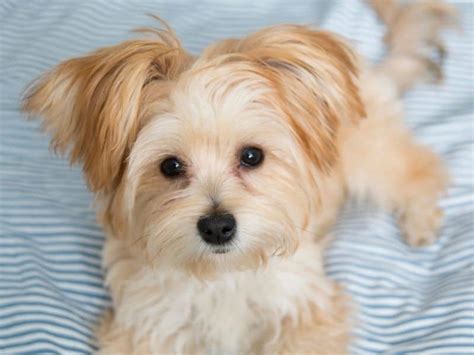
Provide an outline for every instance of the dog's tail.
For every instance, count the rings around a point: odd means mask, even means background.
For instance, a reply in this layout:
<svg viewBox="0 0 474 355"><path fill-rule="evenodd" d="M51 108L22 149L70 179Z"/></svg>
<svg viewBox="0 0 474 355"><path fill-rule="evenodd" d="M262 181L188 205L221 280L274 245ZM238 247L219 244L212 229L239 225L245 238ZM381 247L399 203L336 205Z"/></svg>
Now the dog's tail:
<svg viewBox="0 0 474 355"><path fill-rule="evenodd" d="M381 20L388 27L384 40L388 48L387 55L378 66L378 70L380 70L394 82L400 95L419 81L429 79L438 82L442 80L442 64L446 54L445 48L440 36L441 31L446 28L457 26L458 20L456 8L441 1L433 0L421 0L405 5L398 0L368 0Z"/></svg>

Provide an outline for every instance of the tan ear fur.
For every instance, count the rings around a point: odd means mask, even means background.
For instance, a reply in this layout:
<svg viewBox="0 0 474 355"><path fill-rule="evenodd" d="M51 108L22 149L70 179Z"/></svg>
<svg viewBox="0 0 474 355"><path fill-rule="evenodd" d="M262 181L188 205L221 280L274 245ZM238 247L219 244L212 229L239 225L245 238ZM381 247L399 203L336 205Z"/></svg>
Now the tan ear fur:
<svg viewBox="0 0 474 355"><path fill-rule="evenodd" d="M358 68L357 59L350 48L337 36L325 32L315 31L305 26L287 25L266 29L244 39L236 46L237 50L245 53L258 62L267 69L279 92L283 108L300 143L310 159L324 171L329 169L337 155L335 137L340 124L356 122L365 115L363 104L359 96L357 82Z"/></svg>
<svg viewBox="0 0 474 355"><path fill-rule="evenodd" d="M52 145L56 151L69 153L71 162L82 162L85 176L92 191L109 191L116 186L120 178L125 160L143 122L143 102L149 82L173 80L189 63L190 59L171 32L156 30L160 38L128 41L114 46L101 49L89 55L65 61L33 83L26 93L23 104L23 110L33 115L43 116L45 129L53 134Z"/></svg>

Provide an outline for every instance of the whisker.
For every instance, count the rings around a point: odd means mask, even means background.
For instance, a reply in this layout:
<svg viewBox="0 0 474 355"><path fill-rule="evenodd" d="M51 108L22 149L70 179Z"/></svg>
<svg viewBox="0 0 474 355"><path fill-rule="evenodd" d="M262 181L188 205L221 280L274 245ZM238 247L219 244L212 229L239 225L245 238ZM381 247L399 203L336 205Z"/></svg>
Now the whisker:
<svg viewBox="0 0 474 355"><path fill-rule="evenodd" d="M184 235L175 235L170 238L164 243L161 246L155 254L151 260L151 263L154 263L156 259L161 253L164 249L169 247L171 245L180 240L184 238Z"/></svg>
<svg viewBox="0 0 474 355"><path fill-rule="evenodd" d="M127 246L130 248L134 247L139 241L145 238L146 234L144 232L141 236L136 239L131 243Z"/></svg>
<svg viewBox="0 0 474 355"><path fill-rule="evenodd" d="M242 255L245 255L245 253L238 243L237 243L234 241L232 241L231 244L231 246L236 248Z"/></svg>

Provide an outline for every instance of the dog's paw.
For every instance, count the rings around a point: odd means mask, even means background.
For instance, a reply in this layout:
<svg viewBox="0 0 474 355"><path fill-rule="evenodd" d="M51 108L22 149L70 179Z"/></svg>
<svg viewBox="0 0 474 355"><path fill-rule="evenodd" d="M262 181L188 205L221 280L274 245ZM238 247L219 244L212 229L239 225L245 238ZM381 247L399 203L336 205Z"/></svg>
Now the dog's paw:
<svg viewBox="0 0 474 355"><path fill-rule="evenodd" d="M417 247L427 246L435 242L437 238L439 230L442 224L443 218L443 212L439 207L435 206L430 207L426 206L416 210L413 208L403 214L400 219L400 226L407 242L410 246Z"/></svg>

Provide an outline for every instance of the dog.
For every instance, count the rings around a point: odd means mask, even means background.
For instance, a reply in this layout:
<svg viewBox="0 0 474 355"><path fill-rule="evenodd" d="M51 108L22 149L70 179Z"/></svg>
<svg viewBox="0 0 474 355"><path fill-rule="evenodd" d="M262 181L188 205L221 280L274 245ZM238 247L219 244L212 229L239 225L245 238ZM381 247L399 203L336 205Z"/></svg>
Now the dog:
<svg viewBox="0 0 474 355"><path fill-rule="evenodd" d="M431 0L404 5L392 0L372 0L372 5L387 28L387 56L377 65L369 65L338 35L298 25L277 25L238 39L223 40L206 48L198 57L188 54L170 28L144 30L154 37L131 40L62 63L33 83L25 93L23 109L32 116L41 116L56 151L68 154L72 163L81 162L88 186L96 195L99 219L107 235L104 251L106 278L114 309L105 316L98 332L101 354L189 353L272 354L296 353L345 354L350 340L350 301L339 286L325 276L322 262L325 233L335 221L340 207L348 196L372 201L381 208L396 213L407 242L414 247L434 242L443 215L437 202L447 188L448 174L440 158L425 146L418 144L403 123L401 95L421 79L441 77L441 66L426 54L432 50L445 54L439 32L452 23L456 11L444 3Z"/></svg>

